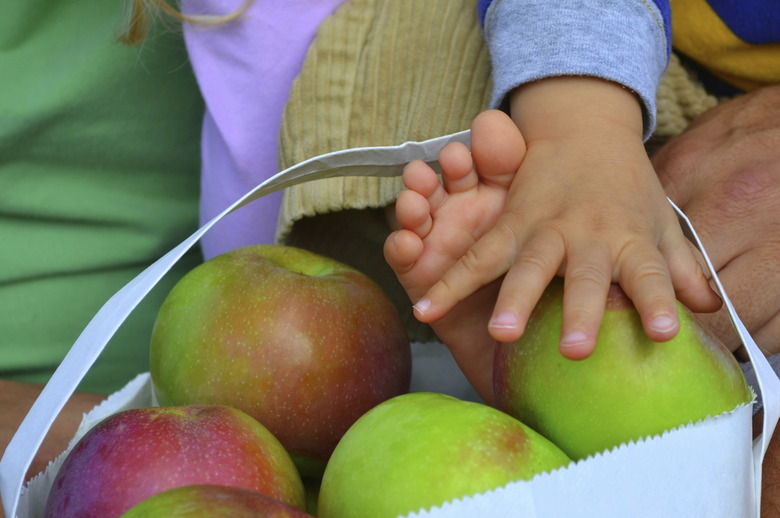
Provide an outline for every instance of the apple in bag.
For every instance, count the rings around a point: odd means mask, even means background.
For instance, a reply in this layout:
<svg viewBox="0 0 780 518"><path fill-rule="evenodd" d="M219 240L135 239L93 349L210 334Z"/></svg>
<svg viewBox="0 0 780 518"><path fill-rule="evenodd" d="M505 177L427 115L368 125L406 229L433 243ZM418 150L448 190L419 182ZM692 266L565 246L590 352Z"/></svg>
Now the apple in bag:
<svg viewBox="0 0 780 518"><path fill-rule="evenodd" d="M516 342L498 345L495 354L494 383L496 406L530 426L559 446L573 459L580 459L629 441L656 434L734 409L739 405L750 403L753 395L733 354L705 330L685 307L678 303L681 328L675 338L665 342L654 342L645 335L638 312L616 283L611 286L594 354L583 360L569 360L561 355L558 348L561 330L563 289L562 279L556 278L548 287L533 312L523 336Z"/></svg>
<svg viewBox="0 0 780 518"><path fill-rule="evenodd" d="M517 480L527 480L539 473L556 469L569 463L570 459L551 442L510 416L484 404L465 401L438 393L417 392L396 397L377 406L362 417L348 430L334 452L322 478L317 511L318 518L392 518L500 487Z"/></svg>
<svg viewBox="0 0 780 518"><path fill-rule="evenodd" d="M50 518L116 518L140 502L156 494L176 487L200 484L211 484L241 487L259 492L301 509L305 508L304 490L301 478L291 458L272 434L258 422L243 412L225 406L188 406L184 407L156 407L127 410L114 414L97 424L82 437L68 454L54 480L47 499L45 517Z"/></svg>
<svg viewBox="0 0 780 518"><path fill-rule="evenodd" d="M139 503L123 514L120 518L294 518L311 518L311 515L281 501L245 488L204 484L178 487L157 494Z"/></svg>
<svg viewBox="0 0 780 518"><path fill-rule="evenodd" d="M342 434L361 415L380 402L408 391L411 378L411 353L409 341L398 312L379 286L359 271L334 260L298 248L279 245L257 245L240 248L208 260L185 275L165 299L153 329L150 354L151 374L157 398L164 405L219 404L241 409L265 425L288 450L304 476L319 476Z"/></svg>

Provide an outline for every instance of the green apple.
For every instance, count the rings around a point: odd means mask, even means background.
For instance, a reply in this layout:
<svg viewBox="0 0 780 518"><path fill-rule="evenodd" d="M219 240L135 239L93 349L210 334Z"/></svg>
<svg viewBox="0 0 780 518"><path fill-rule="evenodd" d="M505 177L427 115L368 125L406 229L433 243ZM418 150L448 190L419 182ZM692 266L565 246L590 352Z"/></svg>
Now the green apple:
<svg viewBox="0 0 780 518"><path fill-rule="evenodd" d="M498 345L495 355L494 383L496 406L524 422L558 445L573 459L580 459L631 440L651 435L728 411L752 400L753 395L734 356L701 326L684 306L678 304L681 329L674 339L664 342L652 342L644 333L639 315L630 300L616 284L611 287L595 351L588 359L576 361L567 359L560 354L558 347L561 331L563 286L559 278L551 283L534 310L523 336L516 343Z"/></svg>
<svg viewBox="0 0 780 518"><path fill-rule="evenodd" d="M225 406L186 406L182 407L157 407L128 410L117 413L100 422L85 434L68 454L54 480L46 504L45 517L50 518L117 517L138 503L156 494L176 487L203 484L230 485L254 490L301 509L305 508L304 487L292 460L279 442L265 427L243 412Z"/></svg>
<svg viewBox="0 0 780 518"><path fill-rule="evenodd" d="M317 514L319 518L393 518L421 509L426 509L449 501L500 487L512 481L530 479L537 474L569 464L570 459L549 441L515 419L489 406L435 393L418 392L399 396L383 403L368 412L355 423L344 436L331 457L322 479Z"/></svg>
<svg viewBox="0 0 780 518"><path fill-rule="evenodd" d="M286 446L304 476L321 476L325 464L341 436L358 417L381 401L408 391L411 377L411 347L397 310L377 284L360 272L339 262L298 248L275 245L256 245L237 249L202 263L186 275L171 291L158 314L151 342L151 373L156 393L162 405L221 404L239 408L263 423Z"/></svg>
<svg viewBox="0 0 780 518"><path fill-rule="evenodd" d="M175 488L157 494L139 503L123 514L120 518L311 518L311 515L281 501L251 490L236 487L213 485L193 485Z"/></svg>

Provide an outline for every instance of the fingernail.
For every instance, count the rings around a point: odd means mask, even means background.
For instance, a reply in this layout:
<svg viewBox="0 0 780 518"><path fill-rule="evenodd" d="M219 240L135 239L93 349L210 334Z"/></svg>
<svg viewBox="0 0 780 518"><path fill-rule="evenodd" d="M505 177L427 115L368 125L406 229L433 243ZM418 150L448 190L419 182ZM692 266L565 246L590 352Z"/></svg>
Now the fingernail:
<svg viewBox="0 0 780 518"><path fill-rule="evenodd" d="M504 312L499 314L491 320L489 324L491 328L510 329L516 329L518 326L517 318L513 313L509 312Z"/></svg>
<svg viewBox="0 0 780 518"><path fill-rule="evenodd" d="M651 328L656 331L661 332L668 332L673 330L676 325L675 320L671 316L667 315L662 315L654 318L651 324Z"/></svg>
<svg viewBox="0 0 780 518"><path fill-rule="evenodd" d="M569 347L578 346L586 343L588 339L586 334L581 331L573 331L564 336L561 341L561 347Z"/></svg>
<svg viewBox="0 0 780 518"><path fill-rule="evenodd" d="M413 307L418 313L423 314L429 309L431 305L431 301L426 298L422 298L424 299L419 300Z"/></svg>

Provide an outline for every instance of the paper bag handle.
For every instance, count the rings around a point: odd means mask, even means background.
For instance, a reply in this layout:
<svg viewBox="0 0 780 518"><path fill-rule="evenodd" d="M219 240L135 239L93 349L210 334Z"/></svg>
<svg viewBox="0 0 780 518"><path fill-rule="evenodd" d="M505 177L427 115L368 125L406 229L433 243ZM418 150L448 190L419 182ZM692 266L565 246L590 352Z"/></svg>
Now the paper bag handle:
<svg viewBox="0 0 780 518"><path fill-rule="evenodd" d="M762 462L780 416L780 379L774 371L768 361L746 329L729 298L702 243L686 215L669 199L677 214L685 234L697 247L702 254L708 268L719 292L734 328L746 349L756 376L763 403L763 418L762 433L754 442L753 449L756 490L756 505L755 516L760 516L760 501L762 478Z"/></svg>

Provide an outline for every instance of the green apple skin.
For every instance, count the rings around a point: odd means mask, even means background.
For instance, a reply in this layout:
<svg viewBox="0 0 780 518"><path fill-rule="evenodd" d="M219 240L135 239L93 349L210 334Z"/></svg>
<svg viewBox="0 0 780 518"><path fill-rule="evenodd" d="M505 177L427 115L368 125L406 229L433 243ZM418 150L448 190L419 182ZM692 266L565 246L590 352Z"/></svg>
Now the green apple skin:
<svg viewBox="0 0 780 518"><path fill-rule="evenodd" d="M551 283L534 310L523 336L515 343L501 344L496 348L494 370L494 391L497 407L527 424L555 443L573 459L580 459L631 440L651 435L728 411L752 400L753 395L735 358L721 343L707 333L686 308L678 303L680 330L676 337L666 342L654 342L646 336L638 313L631 302L616 284L611 287L595 351L588 359L576 361L567 359L560 354L558 346L561 333L563 285L557 278Z"/></svg>
<svg viewBox="0 0 780 518"><path fill-rule="evenodd" d="M203 484L227 485L247 488L280 500L299 509L305 509L304 489L301 478L291 458L278 441L265 427L243 412L225 406L187 406L183 407L153 407L122 411L106 418L88 431L69 453L56 476L46 502L46 518L117 517L146 498L175 487Z"/></svg>
<svg viewBox="0 0 780 518"><path fill-rule="evenodd" d="M321 518L393 518L421 509L427 509L461 497L472 495L503 486L512 481L530 479L538 473L552 470L570 463L569 458L549 441L515 419L487 405L464 401L438 393L417 392L399 396L377 406L358 420L345 435L331 457L321 483L317 516Z"/></svg>
<svg viewBox="0 0 780 518"><path fill-rule="evenodd" d="M209 260L192 270L171 290L156 319L151 342L151 374L159 402L168 405L199 404L222 404L241 409L264 424L289 451L304 476L321 477L324 466L341 436L360 415L384 400L409 391L411 376L411 352L409 340L395 307L378 286L364 274L341 263L301 249L278 245L256 245L237 249Z"/></svg>
<svg viewBox="0 0 780 518"><path fill-rule="evenodd" d="M123 514L120 518L311 518L311 515L281 501L251 490L236 487L213 485L193 485L175 488L157 494L139 503Z"/></svg>

